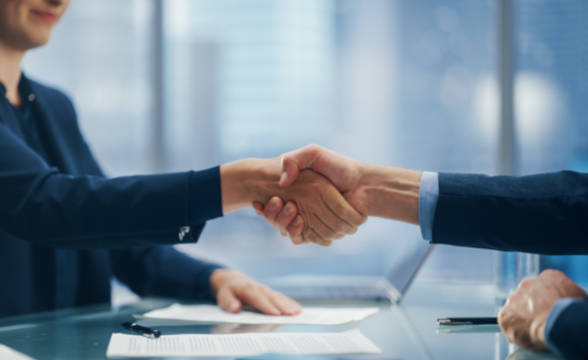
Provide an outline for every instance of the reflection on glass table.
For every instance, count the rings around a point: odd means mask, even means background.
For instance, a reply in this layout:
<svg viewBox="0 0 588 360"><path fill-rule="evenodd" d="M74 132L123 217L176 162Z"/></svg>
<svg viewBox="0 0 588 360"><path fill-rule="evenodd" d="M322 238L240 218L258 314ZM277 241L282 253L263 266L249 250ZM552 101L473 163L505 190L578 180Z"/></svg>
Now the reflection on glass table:
<svg viewBox="0 0 588 360"><path fill-rule="evenodd" d="M159 330L165 335L189 333L202 334L223 334L253 332L337 332L357 328L383 351L381 355L351 356L339 356L335 358L402 359L523 359L545 359L554 357L544 354L536 354L518 350L507 342L500 332L480 332L438 333L435 319L443 317L480 316L495 316L497 311L495 299L496 292L495 287L489 284L416 281L408 292L406 297L398 306L379 302L355 302L354 306L379 306L380 312L361 321L333 326L290 325L284 326L247 326L235 324L211 325L160 326ZM0 319L0 342L36 359L102 359L106 357L106 351L111 334L115 332L125 332L120 323L133 320L133 315L171 305L175 300L151 298L117 308L110 308L108 304ZM254 357L260 359L276 359L277 354ZM323 302L308 302L303 305L330 305ZM330 306L342 306L333 302ZM348 301L343 306L351 306Z"/></svg>

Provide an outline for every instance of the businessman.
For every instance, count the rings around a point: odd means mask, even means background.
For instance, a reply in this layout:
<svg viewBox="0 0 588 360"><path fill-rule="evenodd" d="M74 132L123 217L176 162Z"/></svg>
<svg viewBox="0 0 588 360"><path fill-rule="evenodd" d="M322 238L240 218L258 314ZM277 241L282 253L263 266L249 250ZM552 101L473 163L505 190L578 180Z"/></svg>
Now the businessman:
<svg viewBox="0 0 588 360"><path fill-rule="evenodd" d="M170 174L108 178L102 172L80 131L72 102L61 92L29 79L21 72L21 62L26 52L47 42L53 29L68 7L69 0L0 0L0 268L1 277L0 317L110 301L110 278L115 276L140 295L154 295L190 299L215 299L224 310L236 312L246 303L268 314L295 314L301 310L297 303L242 274L224 269L218 265L194 259L175 250L171 244L196 242L206 221L250 205L252 201L266 201L273 193L287 200L287 209L292 209L290 221L301 226L300 236L306 240L324 244L353 231L365 218L350 206L328 180L310 170L302 173L296 185L285 189L278 186L281 170L279 159L247 159L204 170Z"/></svg>
<svg viewBox="0 0 588 360"><path fill-rule="evenodd" d="M420 225L423 238L434 243L546 254L588 254L588 175L567 171L555 173L520 177L475 175L419 172L392 167L362 163L316 145L311 145L284 155L282 159L283 171L281 183L286 188L296 183L302 169L311 169L329 178L352 205L364 215L388 218ZM509 340L528 349L544 351L548 349L569 359L588 359L588 301L586 293L563 274L553 270L546 270L535 279L523 280L499 314L499 324ZM282 214L281 200L273 197L265 207L260 203L253 204L257 211L291 237L295 243L308 242L299 234L303 227L299 224L288 223L289 218Z"/></svg>

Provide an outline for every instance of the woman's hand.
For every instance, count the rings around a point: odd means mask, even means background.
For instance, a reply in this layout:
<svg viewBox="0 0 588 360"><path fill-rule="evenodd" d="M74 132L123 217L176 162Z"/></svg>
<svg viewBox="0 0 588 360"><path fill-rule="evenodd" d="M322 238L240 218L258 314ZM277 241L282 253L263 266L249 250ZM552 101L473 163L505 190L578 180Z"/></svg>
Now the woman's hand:
<svg viewBox="0 0 588 360"><path fill-rule="evenodd" d="M240 311L244 305L249 305L266 314L273 315L295 315L301 312L301 306L295 301L278 292L275 291L241 273L223 269L217 269L212 274L210 278L211 289L213 294L216 298L218 305L224 310L228 312L235 313Z"/></svg>

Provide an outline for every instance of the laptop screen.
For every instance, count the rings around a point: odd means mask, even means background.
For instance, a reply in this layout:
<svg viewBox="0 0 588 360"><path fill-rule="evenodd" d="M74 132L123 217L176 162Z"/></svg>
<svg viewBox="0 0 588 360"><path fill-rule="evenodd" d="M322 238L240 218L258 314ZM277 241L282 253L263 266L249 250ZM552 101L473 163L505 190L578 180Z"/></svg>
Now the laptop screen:
<svg viewBox="0 0 588 360"><path fill-rule="evenodd" d="M422 265L433 246L429 242L416 237L410 241L407 246L403 247L401 256L397 257L393 263L387 276L387 281L392 284L403 296Z"/></svg>

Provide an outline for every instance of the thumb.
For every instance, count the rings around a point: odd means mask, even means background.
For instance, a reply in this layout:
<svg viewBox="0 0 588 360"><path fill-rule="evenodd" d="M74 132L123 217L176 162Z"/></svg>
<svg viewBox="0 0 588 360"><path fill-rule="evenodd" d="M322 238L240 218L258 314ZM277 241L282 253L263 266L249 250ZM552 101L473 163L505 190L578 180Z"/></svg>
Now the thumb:
<svg viewBox="0 0 588 360"><path fill-rule="evenodd" d="M280 179L280 186L285 187L290 185L295 182L301 170L308 169L313 169L313 166L323 150L317 145L308 145L304 147L285 154L281 157L282 175Z"/></svg>
<svg viewBox="0 0 588 360"><path fill-rule="evenodd" d="M280 179L279 186L286 187L294 183L298 176L300 171L298 164L290 155L287 154L282 156L281 162L282 168L282 174Z"/></svg>
<svg viewBox="0 0 588 360"><path fill-rule="evenodd" d="M240 311L242 304L240 300L236 296L233 292L230 287L226 286L219 290L217 297L217 302L220 307L224 310L231 313L235 313Z"/></svg>

